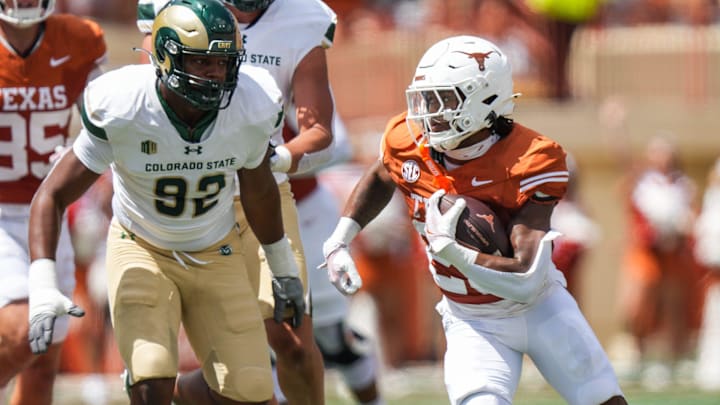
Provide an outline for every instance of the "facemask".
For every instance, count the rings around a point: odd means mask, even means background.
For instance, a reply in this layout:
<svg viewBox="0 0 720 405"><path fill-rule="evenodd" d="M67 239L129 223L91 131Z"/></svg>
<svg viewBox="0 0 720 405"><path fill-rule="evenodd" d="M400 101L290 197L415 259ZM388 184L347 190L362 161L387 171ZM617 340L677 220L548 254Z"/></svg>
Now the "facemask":
<svg viewBox="0 0 720 405"><path fill-rule="evenodd" d="M500 136L496 134L492 134L487 138L479 142L466 147L445 151L444 154L449 158L462 161L472 160L485 154L500 138Z"/></svg>

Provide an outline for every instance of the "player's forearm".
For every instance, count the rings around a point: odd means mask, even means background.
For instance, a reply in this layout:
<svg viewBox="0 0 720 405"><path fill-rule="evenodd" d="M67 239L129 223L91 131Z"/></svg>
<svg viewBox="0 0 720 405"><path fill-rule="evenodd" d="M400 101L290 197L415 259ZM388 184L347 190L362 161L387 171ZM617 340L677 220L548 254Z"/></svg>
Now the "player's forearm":
<svg viewBox="0 0 720 405"><path fill-rule="evenodd" d="M241 199L248 223L258 240L262 244L269 244L279 241L284 235L284 230L281 213L281 208L280 197L276 186L274 192L270 191L262 194L263 198L259 198L259 194L250 198L243 198L242 195L247 194L246 192L241 194Z"/></svg>
<svg viewBox="0 0 720 405"><path fill-rule="evenodd" d="M30 259L34 260L42 258L47 258L54 259L59 237L60 230L64 209L53 194L48 192L41 187L33 199L31 206L29 224L29 241Z"/></svg>
<svg viewBox="0 0 720 405"><path fill-rule="evenodd" d="M391 200L395 189L395 185L389 177L381 162L377 161L363 176L355 187L343 211L343 216L349 217L356 221L363 228L383 210Z"/></svg>
<svg viewBox="0 0 720 405"><path fill-rule="evenodd" d="M284 232L281 213L281 201L279 191L274 178L268 167L261 169L239 172L240 190L240 198L249 226L261 244L271 244L283 238ZM268 163L264 162L261 166Z"/></svg>
<svg viewBox="0 0 720 405"><path fill-rule="evenodd" d="M448 245L441 253L442 261L453 265L470 280L474 288L484 293L490 293L508 299L520 302L530 302L542 291L549 281L548 272L555 267L552 261L552 240L558 235L557 231L546 234L538 241L536 249L533 253L529 266L522 271L500 271L496 268L492 268L482 265L482 261L478 257L488 255L480 254L474 250L463 247L457 244ZM500 261L511 261L514 259L499 258Z"/></svg>
<svg viewBox="0 0 720 405"><path fill-rule="evenodd" d="M522 228L515 228L511 235L511 239L514 253L513 257L505 257L479 253L475 259L474 264L489 268L500 272L515 273L525 273L530 269L537 251L540 241L544 236L546 232Z"/></svg>
<svg viewBox="0 0 720 405"><path fill-rule="evenodd" d="M516 273L526 273L531 267L541 241L547 233L550 227L550 216L552 212L552 205L542 205L529 202L525 204L518 214L512 219L509 225L509 237L513 252L513 256L509 258L484 254L478 254L475 264L490 268L501 272Z"/></svg>
<svg viewBox="0 0 720 405"><path fill-rule="evenodd" d="M91 171L78 159L73 150L68 150L63 154L46 179L42 182L33 199L30 210L29 233L29 247L31 259L44 258L54 258L62 222L63 215L67 207L81 196L97 179L99 175Z"/></svg>
<svg viewBox="0 0 720 405"><path fill-rule="evenodd" d="M303 131L297 136L283 146L291 153L292 161L289 171L290 173L299 172L306 172L329 161L332 156L331 151L333 140L333 136L329 124L324 124L316 123L311 127Z"/></svg>

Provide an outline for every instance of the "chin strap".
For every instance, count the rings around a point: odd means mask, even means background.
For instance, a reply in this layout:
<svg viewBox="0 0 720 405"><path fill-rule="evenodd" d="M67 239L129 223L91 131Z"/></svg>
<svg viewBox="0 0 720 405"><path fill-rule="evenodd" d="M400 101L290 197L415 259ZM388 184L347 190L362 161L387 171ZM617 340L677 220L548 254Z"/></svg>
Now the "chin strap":
<svg viewBox="0 0 720 405"><path fill-rule="evenodd" d="M464 161L475 159L485 154L501 137L494 133L481 141L466 147L450 150L444 152L446 156L452 159Z"/></svg>
<svg viewBox="0 0 720 405"><path fill-rule="evenodd" d="M424 141L418 144L418 148L423 161L434 176L433 185L444 190L449 193L453 194L457 193L454 187L454 178L446 175L442 169L437 164L432 158L430 154L430 149Z"/></svg>

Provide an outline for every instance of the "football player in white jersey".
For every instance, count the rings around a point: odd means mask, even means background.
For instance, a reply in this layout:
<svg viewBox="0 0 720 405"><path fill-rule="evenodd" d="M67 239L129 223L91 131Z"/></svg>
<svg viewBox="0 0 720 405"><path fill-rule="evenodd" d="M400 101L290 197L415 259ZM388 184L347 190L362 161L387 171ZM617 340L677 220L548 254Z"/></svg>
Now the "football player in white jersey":
<svg viewBox="0 0 720 405"><path fill-rule="evenodd" d="M4 403L4 389L13 377L17 376L10 404L51 404L55 374L58 368L61 342L65 339L68 329L68 318L59 320L49 351L41 356L33 356L28 345L28 269L30 262L27 251L27 227L32 196L51 167L51 157L56 149L65 145L68 138L68 127L73 107L89 79L101 73L99 67L106 55L106 46L101 28L91 21L64 14L53 15L55 0L35 1L0 0L0 239L0 360L0 403ZM73 254L69 236L64 224L58 255L58 283L62 292L71 295L75 284Z"/></svg>
<svg viewBox="0 0 720 405"><path fill-rule="evenodd" d="M269 140L281 127L283 116L281 93L266 71L249 66L240 67L242 47L233 16L219 0L173 0L158 14L153 27L153 65L132 65L105 74L88 85L81 106L83 128L71 150L64 154L39 188L31 204L29 229L30 265L30 344L35 353L44 353L53 336L55 319L81 312L57 287L55 266L60 214L109 167L113 170L113 217L108 234L107 253L108 296L116 340L129 374L131 404L170 404L173 398L178 361L177 334L181 322L201 365L205 396L192 401L201 404L265 404L272 398L272 379L265 332L254 289L243 258L243 245L257 237L271 269L277 322L282 321L285 308L295 311L294 323L302 325L305 304L303 287L288 239L284 234L278 189L269 166ZM235 175L239 180L242 204L247 214L247 224L236 225L233 203ZM178 382L177 390L195 389Z"/></svg>
<svg viewBox="0 0 720 405"><path fill-rule="evenodd" d="M225 0L238 20L246 49L246 63L267 69L277 82L285 98L285 109L297 135L288 141L279 136L272 139L278 147L272 161L274 174L281 190L284 223L294 249L302 276L307 273L298 222L294 199L300 200L296 187L291 192L286 173L307 172L328 162L335 152L332 141L332 133L340 128L340 122L333 110L333 102L328 83L325 50L333 44L336 19L335 13L320 0ZM270 296L268 270L262 260L259 299L266 323L270 344L276 354L280 385L291 403L323 403L322 362L313 338L312 331L301 327L294 330L286 325L276 325L270 318L272 307ZM352 359L339 366L359 400L368 403L380 403L375 384L374 361L365 354L353 354ZM314 283L310 276L313 298L318 291L326 299L317 303L313 300L312 310L317 313L332 313L333 321L325 315L322 327L334 326L341 327L343 319L347 314L346 299L330 286L325 277L321 277L322 284ZM148 33L154 16L167 0L138 0L138 27L141 32ZM326 346L347 349L350 345L334 333L324 333ZM327 233L312 235L312 230L303 231L302 240L316 239L325 240ZM300 219L309 210L298 205ZM238 205L238 219L242 223L244 214ZM149 46L150 38L146 35L144 47ZM323 351L324 356L336 354L331 352ZM323 220L332 221L333 217L325 216ZM308 260L310 270L314 271L312 263ZM247 259L254 257L248 252Z"/></svg>
<svg viewBox="0 0 720 405"><path fill-rule="evenodd" d="M384 403L377 386L377 370L378 362L369 339L346 323L349 313L349 299L330 283L326 273L319 269L323 264L322 244L331 234L337 221L340 217L340 204L329 188L320 181L316 175L316 170L297 175L291 175L290 183L292 192L297 203L298 217L301 224L300 234L307 262L309 284L312 292L311 297L313 330L316 342L323 356L325 367L337 370L359 404L379 405ZM352 150L344 125L337 117L333 123L334 145L333 157L328 166L342 162L350 158ZM286 142L296 136L296 123L288 119L282 131ZM283 403L284 395L276 386L276 395L280 403Z"/></svg>

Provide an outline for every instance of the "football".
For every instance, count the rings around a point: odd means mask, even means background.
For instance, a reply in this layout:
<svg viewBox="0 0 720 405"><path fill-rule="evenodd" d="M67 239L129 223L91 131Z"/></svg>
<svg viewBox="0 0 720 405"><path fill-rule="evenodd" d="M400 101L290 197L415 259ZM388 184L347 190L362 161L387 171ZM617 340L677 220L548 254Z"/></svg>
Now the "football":
<svg viewBox="0 0 720 405"><path fill-rule="evenodd" d="M483 202L470 196L451 194L445 194L440 201L439 208L441 213L445 213L456 202L458 198L463 198L466 202L466 207L461 214L456 229L456 240L465 246L487 254L499 255L509 257L512 251L509 239L502 224L497 216L490 207Z"/></svg>

